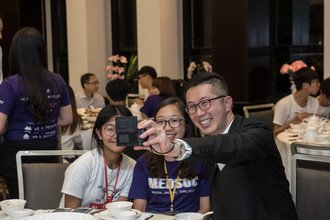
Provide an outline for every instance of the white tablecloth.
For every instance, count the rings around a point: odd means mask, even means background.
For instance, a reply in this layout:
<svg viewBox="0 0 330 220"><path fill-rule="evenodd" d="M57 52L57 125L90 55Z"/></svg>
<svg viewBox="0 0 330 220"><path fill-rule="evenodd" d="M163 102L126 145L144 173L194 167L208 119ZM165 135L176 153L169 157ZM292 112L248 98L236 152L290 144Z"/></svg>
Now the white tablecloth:
<svg viewBox="0 0 330 220"><path fill-rule="evenodd" d="M290 146L292 142L296 141L305 142L301 139L299 139L297 134L285 131L277 135L275 140L276 144L281 156L283 165L285 168L285 173L288 180L291 184L291 179L292 155ZM306 154L319 155L326 156L330 156L330 152L326 150L298 149L297 152L299 153ZM314 144L309 144L312 146L323 146L316 143Z"/></svg>

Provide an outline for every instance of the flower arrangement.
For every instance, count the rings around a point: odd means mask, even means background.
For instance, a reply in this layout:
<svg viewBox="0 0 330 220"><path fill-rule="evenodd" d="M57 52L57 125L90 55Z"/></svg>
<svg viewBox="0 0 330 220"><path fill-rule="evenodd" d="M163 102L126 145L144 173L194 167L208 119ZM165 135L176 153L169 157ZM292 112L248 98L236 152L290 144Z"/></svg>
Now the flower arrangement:
<svg viewBox="0 0 330 220"><path fill-rule="evenodd" d="M124 79L128 81L132 79L134 75L137 70L137 55L131 55L129 62L126 57L122 55L113 55L108 58L108 60L110 63L106 68L107 74L107 78L111 80L118 79L116 78Z"/></svg>
<svg viewBox="0 0 330 220"><path fill-rule="evenodd" d="M212 72L212 67L208 62L204 61L200 62L202 63L197 63L197 65L195 61L191 62L188 68L187 73L187 78L190 79L191 79L193 75L199 72L205 71L208 72Z"/></svg>
<svg viewBox="0 0 330 220"><path fill-rule="evenodd" d="M294 73L302 68L307 67L307 66L302 60L298 60L296 61L295 61L291 64L286 64L288 63L283 64L280 70L280 73L283 74L289 74L289 77L292 78Z"/></svg>
<svg viewBox="0 0 330 220"><path fill-rule="evenodd" d="M293 62L290 64L286 64L288 63L283 64L280 70L280 72L282 75L287 74L289 75L289 79L291 84L291 88L290 88L293 94L296 90L296 88L294 83L293 78L294 73L307 66L302 60L297 60ZM314 70L315 70L314 66L312 66L311 69Z"/></svg>

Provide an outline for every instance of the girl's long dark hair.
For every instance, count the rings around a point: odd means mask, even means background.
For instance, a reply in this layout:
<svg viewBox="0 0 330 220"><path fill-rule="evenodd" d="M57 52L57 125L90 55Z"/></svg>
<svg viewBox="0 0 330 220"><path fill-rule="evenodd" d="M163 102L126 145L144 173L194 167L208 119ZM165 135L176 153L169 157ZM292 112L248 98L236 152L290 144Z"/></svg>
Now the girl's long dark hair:
<svg viewBox="0 0 330 220"><path fill-rule="evenodd" d="M27 110L36 116L39 121L47 121L48 99L46 93L46 86L51 85L51 79L46 68L46 53L44 41L42 35L36 28L26 27L18 31L14 36L10 50L9 57L9 66L11 75L18 74L21 76L25 94L28 98Z"/></svg>
<svg viewBox="0 0 330 220"><path fill-rule="evenodd" d="M82 124L82 120L80 116L78 114L76 110L77 109L75 97L74 93L72 88L68 85L68 90L70 97L72 110L73 118L72 124L70 125L65 126L61 127L61 133L64 134L68 131L71 136L78 128L81 128Z"/></svg>
<svg viewBox="0 0 330 220"><path fill-rule="evenodd" d="M156 110L155 117L159 111L164 107L172 104L176 105L180 112L184 118L185 126L185 133L184 137L194 137L193 129L194 131L193 126L189 117L185 110L185 106L183 102L179 98L175 97L171 97L163 101ZM154 154L148 151L145 154L145 158L149 172L150 176L156 178L165 178L164 165L164 156ZM176 170L176 175L178 175L180 170L180 178L186 178L191 179L196 176L195 167L193 162L181 161L179 165Z"/></svg>

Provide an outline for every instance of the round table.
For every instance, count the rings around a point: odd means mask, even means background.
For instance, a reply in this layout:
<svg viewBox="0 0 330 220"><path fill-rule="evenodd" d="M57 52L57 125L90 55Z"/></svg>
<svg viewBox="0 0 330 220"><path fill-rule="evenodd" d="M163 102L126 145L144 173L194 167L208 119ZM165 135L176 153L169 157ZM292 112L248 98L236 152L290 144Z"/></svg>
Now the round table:
<svg viewBox="0 0 330 220"><path fill-rule="evenodd" d="M275 139L277 147L281 156L283 165L285 168L285 174L290 184L291 180L291 171L292 155L290 146L292 142L296 141L297 142L302 142L309 145L314 146L322 146L321 144L313 143L307 144L304 140L299 138L297 133L289 132L291 131L287 130L277 135ZM301 150L300 148L297 152L299 153L326 156L330 156L330 152L327 150L302 149Z"/></svg>

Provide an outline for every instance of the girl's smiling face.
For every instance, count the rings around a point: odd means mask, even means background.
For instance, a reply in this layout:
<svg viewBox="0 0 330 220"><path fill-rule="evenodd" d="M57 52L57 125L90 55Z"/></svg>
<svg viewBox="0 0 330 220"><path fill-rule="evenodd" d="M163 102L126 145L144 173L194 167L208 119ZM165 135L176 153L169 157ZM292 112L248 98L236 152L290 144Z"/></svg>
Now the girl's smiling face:
<svg viewBox="0 0 330 220"><path fill-rule="evenodd" d="M168 138L172 141L179 138L183 138L187 129L185 128L186 124L184 118L184 117L179 110L177 105L175 104L171 104L166 106L165 106L158 111L155 118L157 124L164 129Z"/></svg>
<svg viewBox="0 0 330 220"><path fill-rule="evenodd" d="M100 140L102 140L103 144L105 149L115 153L121 153L126 147L121 146L117 146L116 141L116 126L115 117L111 117L110 120L105 123L101 128L102 129L97 130L97 134Z"/></svg>

